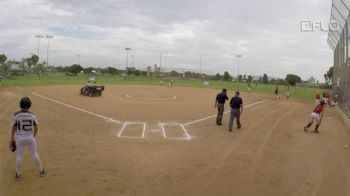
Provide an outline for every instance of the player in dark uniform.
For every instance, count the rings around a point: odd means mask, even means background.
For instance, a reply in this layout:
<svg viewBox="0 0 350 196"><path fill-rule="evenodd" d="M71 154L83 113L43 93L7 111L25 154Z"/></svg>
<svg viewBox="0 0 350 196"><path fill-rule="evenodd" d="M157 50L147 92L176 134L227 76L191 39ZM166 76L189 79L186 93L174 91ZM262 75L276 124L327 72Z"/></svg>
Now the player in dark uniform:
<svg viewBox="0 0 350 196"><path fill-rule="evenodd" d="M217 117L216 120L216 124L218 125L222 125L222 118L224 113L224 109L225 101L228 100L227 94L227 90L225 89L223 89L221 93L219 93L216 97L215 103L215 107L217 107L218 111Z"/></svg>
<svg viewBox="0 0 350 196"><path fill-rule="evenodd" d="M236 118L237 124L237 129L240 129L241 127L240 117L243 111L243 101L241 97L239 95L241 94L238 91L234 94L236 95L232 98L230 102L231 110L230 118L229 123L229 131L232 132L232 128L234 119Z"/></svg>

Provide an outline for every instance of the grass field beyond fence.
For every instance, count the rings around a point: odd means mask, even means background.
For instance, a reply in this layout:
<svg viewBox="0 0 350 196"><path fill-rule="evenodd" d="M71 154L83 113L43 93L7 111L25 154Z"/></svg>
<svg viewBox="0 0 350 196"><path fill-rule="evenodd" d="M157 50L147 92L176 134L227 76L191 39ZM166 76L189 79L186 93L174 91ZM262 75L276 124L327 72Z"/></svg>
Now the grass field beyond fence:
<svg viewBox="0 0 350 196"><path fill-rule="evenodd" d="M21 76L15 77L11 79L3 79L1 82L2 86L6 87L17 86L29 86L52 85L85 85L88 79L86 75L71 76L67 76L59 74L53 74L55 75L39 76ZM174 85L177 86L187 87L208 88L212 88L219 89L226 88L229 90L239 91L243 91L247 90L248 83L242 83L227 81L210 81L208 85L204 85L202 80L194 79L187 79L183 80L174 78ZM107 84L123 84L146 85L160 85L160 78L142 77L134 77L112 76L95 76L96 83L104 85ZM322 89L310 88L294 87L290 87L290 93L291 97L299 99L313 100L314 96L317 91L323 91ZM252 83L251 88L252 92L264 94L273 95L276 85L272 84L256 84ZM280 85L280 94L284 95L288 87L286 86ZM171 78L163 79L163 85L167 85L170 79Z"/></svg>

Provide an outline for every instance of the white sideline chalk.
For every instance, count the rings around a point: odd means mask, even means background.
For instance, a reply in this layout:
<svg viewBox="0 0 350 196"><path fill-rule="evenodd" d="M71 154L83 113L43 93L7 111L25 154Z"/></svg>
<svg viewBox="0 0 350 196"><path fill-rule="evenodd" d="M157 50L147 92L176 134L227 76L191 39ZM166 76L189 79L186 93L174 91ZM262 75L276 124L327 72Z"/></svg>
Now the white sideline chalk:
<svg viewBox="0 0 350 196"><path fill-rule="evenodd" d="M210 116L200 119L190 122L184 123L183 125L185 126L198 123L212 118L214 118L218 115L213 115L211 116ZM244 108L249 108L254 106L265 102L269 100L261 100L263 101L259 101L251 104L246 105ZM225 114L230 112L231 111L226 111Z"/></svg>
<svg viewBox="0 0 350 196"><path fill-rule="evenodd" d="M70 108L75 109L82 112L98 117L106 120L120 124L121 124L121 121L116 120L111 118L106 117L102 115L91 112L84 109L79 108L62 102L45 96L38 94L34 92L30 92L34 95L43 99L45 99L52 102L63 105Z"/></svg>

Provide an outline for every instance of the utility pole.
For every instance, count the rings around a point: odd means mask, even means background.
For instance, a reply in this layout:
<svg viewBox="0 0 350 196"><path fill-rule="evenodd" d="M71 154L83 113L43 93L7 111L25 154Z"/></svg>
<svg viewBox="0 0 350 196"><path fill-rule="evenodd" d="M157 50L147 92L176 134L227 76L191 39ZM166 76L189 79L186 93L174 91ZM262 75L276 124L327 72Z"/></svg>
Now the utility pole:
<svg viewBox="0 0 350 196"><path fill-rule="evenodd" d="M129 52L131 49L132 48L127 48L129 47L125 48L126 52L126 67L128 67L128 56Z"/></svg>
<svg viewBox="0 0 350 196"><path fill-rule="evenodd" d="M34 37L38 38L38 42L37 53L38 58L40 54L40 42L41 38L45 38L44 37L43 35L37 35Z"/></svg>
<svg viewBox="0 0 350 196"><path fill-rule="evenodd" d="M238 60L238 77L240 73L240 59L244 56L242 55L236 55L236 57Z"/></svg>
<svg viewBox="0 0 350 196"><path fill-rule="evenodd" d="M200 78L202 78L202 55L200 55Z"/></svg>
<svg viewBox="0 0 350 196"><path fill-rule="evenodd" d="M49 46L49 40L53 38L55 36L51 35L45 35L45 38L47 38L47 63L46 61L47 65L47 70L48 72L49 62L49 48L50 44Z"/></svg>
<svg viewBox="0 0 350 196"><path fill-rule="evenodd" d="M162 53L160 51L160 59L159 72L160 74L161 70L162 58Z"/></svg>
<svg viewBox="0 0 350 196"><path fill-rule="evenodd" d="M165 56L165 71L166 73L167 61L168 51L167 53L166 51Z"/></svg>
<svg viewBox="0 0 350 196"><path fill-rule="evenodd" d="M80 65L80 59L81 55L79 54L76 55L77 59L77 64Z"/></svg>

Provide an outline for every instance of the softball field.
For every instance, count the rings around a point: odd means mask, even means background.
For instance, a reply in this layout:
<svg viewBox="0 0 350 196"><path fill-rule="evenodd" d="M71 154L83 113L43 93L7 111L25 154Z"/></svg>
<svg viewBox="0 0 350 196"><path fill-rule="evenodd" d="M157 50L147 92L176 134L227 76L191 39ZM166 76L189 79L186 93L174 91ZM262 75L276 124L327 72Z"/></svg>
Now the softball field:
<svg viewBox="0 0 350 196"><path fill-rule="evenodd" d="M219 127L215 125L215 115L214 100L218 90L181 87L170 88L153 86L119 85L107 85L102 97L86 97L78 95L81 86L73 85L65 86L47 86L19 88L15 87L1 88L0 93L0 170L0 196L31 195L36 196L75 195L148 195L152 196L181 195L202 196L206 195L273 196L343 196L350 195L350 150L344 147L350 143L350 130L345 125L336 109L327 108L320 130L320 134L305 133L303 129L314 107L313 102L281 99L279 102L272 97L242 93L245 108L242 118L243 129L228 132L228 113L225 114L224 125ZM23 96L29 96L33 102L31 110L38 116L39 130L37 139L40 156L48 172L46 177L40 178L27 150L23 166L23 181L18 182L14 181L15 167L15 156L8 148L12 114L18 110L18 101ZM225 111L229 111L229 106L226 102ZM233 92L228 93L233 97Z"/></svg>

